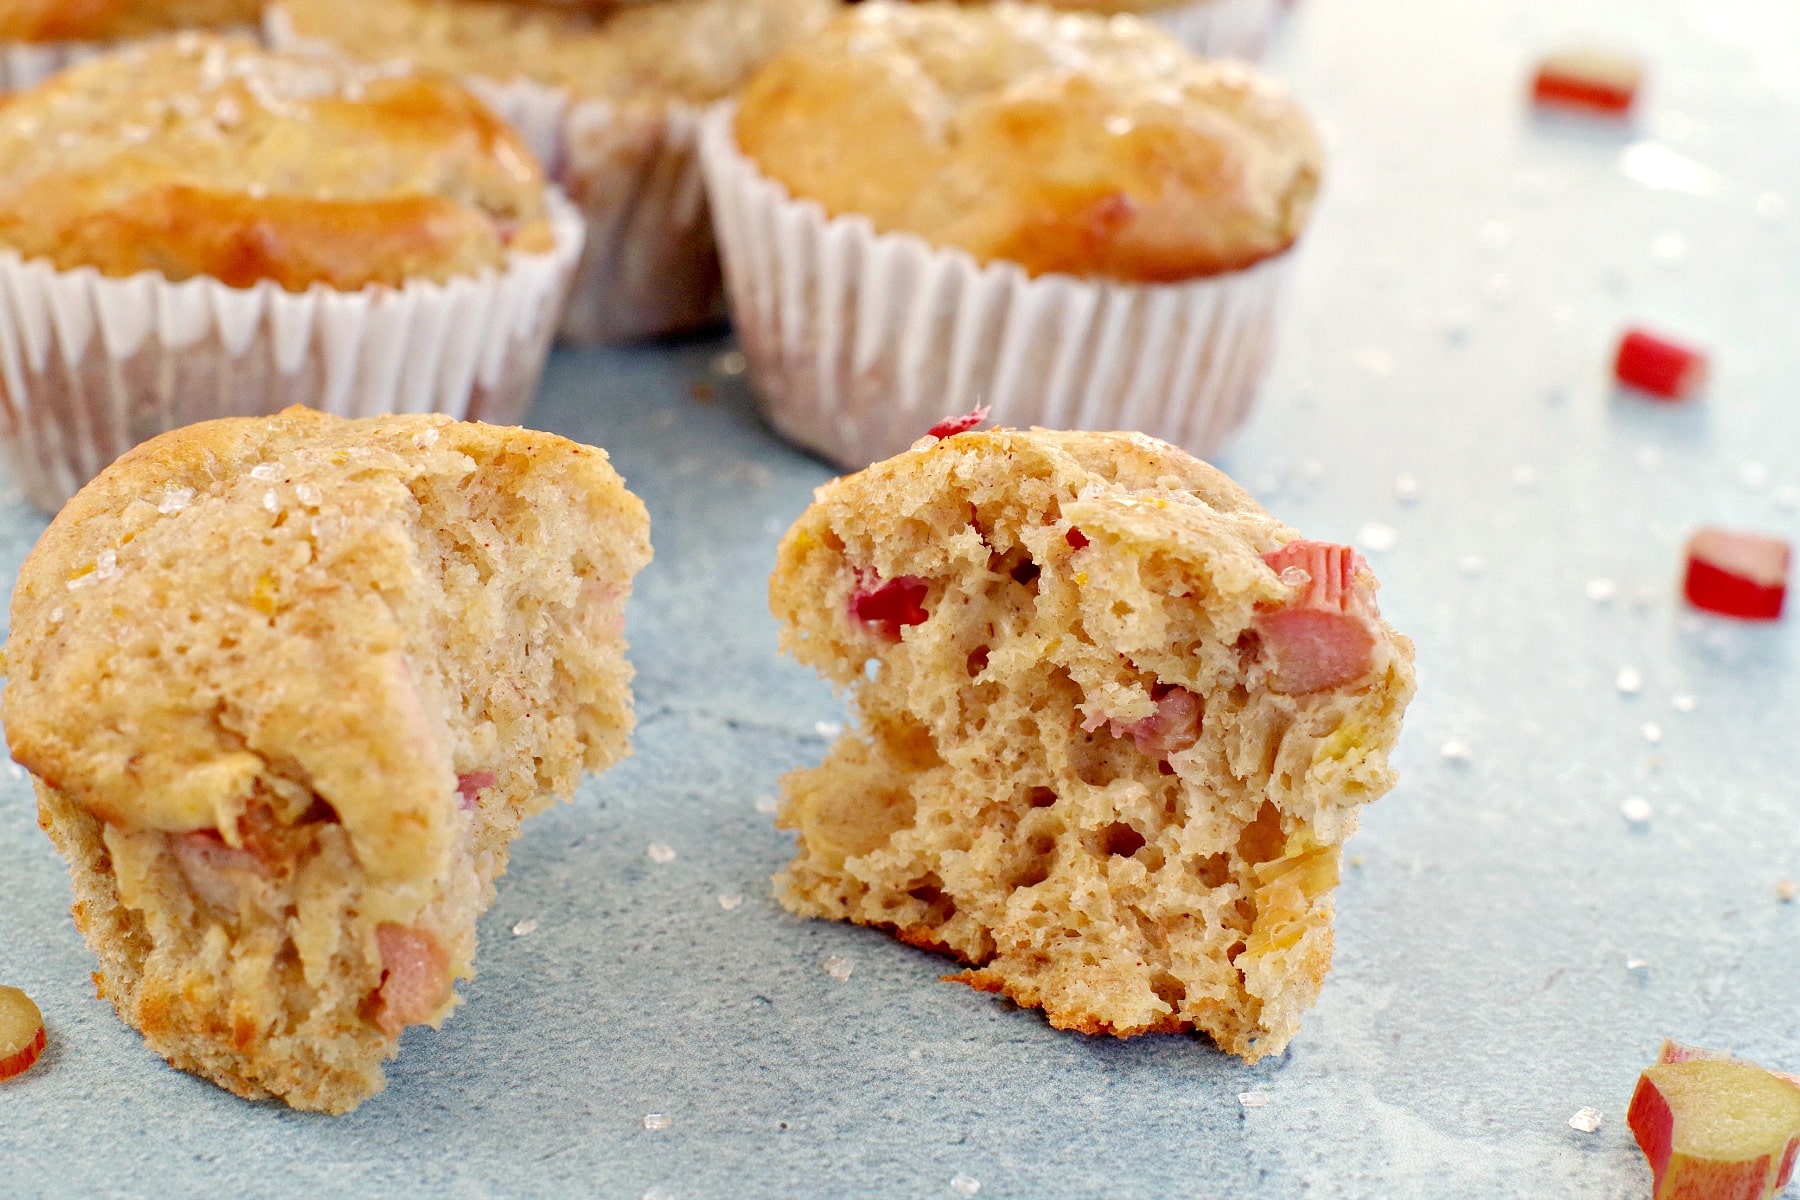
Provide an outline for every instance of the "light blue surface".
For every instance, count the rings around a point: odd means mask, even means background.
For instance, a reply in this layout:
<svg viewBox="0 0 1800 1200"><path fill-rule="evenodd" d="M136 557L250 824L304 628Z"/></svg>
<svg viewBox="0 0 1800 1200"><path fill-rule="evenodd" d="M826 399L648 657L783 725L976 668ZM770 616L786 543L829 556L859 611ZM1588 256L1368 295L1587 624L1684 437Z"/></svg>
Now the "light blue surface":
<svg viewBox="0 0 1800 1200"><path fill-rule="evenodd" d="M937 978L947 964L867 931L790 919L766 886L789 846L754 804L787 768L819 758L837 705L808 672L777 658L763 591L776 539L828 471L778 443L756 423L741 381L713 377L718 403L691 398L722 344L556 358L532 423L604 445L652 510L657 555L631 606L641 725L636 756L527 828L482 934L481 975L445 1030L409 1032L386 1093L340 1120L249 1104L163 1067L93 994L61 864L35 828L24 779L0 775L0 980L24 986L47 1011L53 1048L37 1071L0 1089L0 1195L486 1196L947 1197L964 1173L989 1197L1647 1197L1649 1178L1622 1122L1633 1079L1666 1034L1800 1069L1800 906L1776 903L1776 880L1800 877L1796 620L1758 630L1689 616L1675 598L1682 539L1703 520L1800 536L1800 433L1800 88L1800 16L1781 0L1566 0L1457 5L1434 0L1306 0L1274 58L1329 129L1332 180L1304 256L1267 402L1222 463L1310 536L1353 540L1372 522L1398 531L1393 549L1374 553L1386 614L1417 640L1421 687L1398 758L1403 784L1368 812L1339 896L1337 969L1288 1055L1249 1069L1191 1037L1088 1040ZM1648 108L1634 134L1532 121L1518 98L1532 49L1584 33L1637 49L1652 64ZM1707 401L1681 410L1613 396L1604 378L1611 338L1627 318L1667 326L1715 348L1718 376ZM0 516L0 568L9 576L42 525L12 501ZM1666 167L1672 153L1701 166L1670 177L1708 194L1644 186L1620 170ZM1629 827L1619 804L1635 794L1653 805L1648 828ZM1607 1114L1592 1136L1565 1124L1584 1105ZM831 954L854 964L843 983L820 968ZM1583 594L1600 577L1617 583L1609 604ZM1614 686L1625 667L1642 673L1636 696ZM1396 498L1401 474L1417 478L1416 504ZM645 848L660 840L679 856L657 866Z"/></svg>

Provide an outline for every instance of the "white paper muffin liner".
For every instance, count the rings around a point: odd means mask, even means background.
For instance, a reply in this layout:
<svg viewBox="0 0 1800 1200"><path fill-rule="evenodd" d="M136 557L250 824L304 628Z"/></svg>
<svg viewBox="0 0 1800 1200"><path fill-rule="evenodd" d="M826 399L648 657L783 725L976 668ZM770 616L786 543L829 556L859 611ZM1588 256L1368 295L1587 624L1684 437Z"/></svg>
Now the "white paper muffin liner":
<svg viewBox="0 0 1800 1200"><path fill-rule="evenodd" d="M522 79L503 81L471 76L463 81L514 128L587 222L587 247L572 284L560 328L561 335L578 345L619 344L710 328L724 319L722 284L697 148L705 108L696 105L618 106L599 101L572 101L568 91ZM272 6L265 18L266 37L274 49L331 50L330 42L296 34L285 11Z"/></svg>
<svg viewBox="0 0 1800 1200"><path fill-rule="evenodd" d="M1281 0L1189 0L1184 4L1150 12L1148 17L1195 53L1211 58L1259 59L1266 49L1278 15Z"/></svg>
<svg viewBox="0 0 1800 1200"><path fill-rule="evenodd" d="M738 150L727 109L708 118L701 145L735 326L764 415L785 437L850 470L904 451L941 418L987 405L996 426L1142 431L1207 456L1246 418L1273 350L1277 308L1289 254L1241 271L1180 284L1124 284L1056 275L1033 277L1013 263L981 265L961 250L936 248L911 233L877 233L864 217L830 217L813 201L794 199Z"/></svg>
<svg viewBox="0 0 1800 1200"><path fill-rule="evenodd" d="M145 38L121 41L78 41L35 43L0 41L0 94L28 89L68 67L141 43ZM233 27L218 32L230 35L259 35L256 28Z"/></svg>
<svg viewBox="0 0 1800 1200"><path fill-rule="evenodd" d="M441 283L418 281L347 292L316 284L305 293L287 292L271 281L236 289L210 277L174 282L152 271L115 279L88 267L60 271L44 259L25 261L13 250L0 253L0 450L29 500L50 512L130 447L168 429L215 417L264 415L298 403L346 417L428 411L498 423L515 423L529 406L552 339L559 306L583 244L583 223L573 207L553 192L547 194L556 247L547 253L512 253L503 269Z"/></svg>

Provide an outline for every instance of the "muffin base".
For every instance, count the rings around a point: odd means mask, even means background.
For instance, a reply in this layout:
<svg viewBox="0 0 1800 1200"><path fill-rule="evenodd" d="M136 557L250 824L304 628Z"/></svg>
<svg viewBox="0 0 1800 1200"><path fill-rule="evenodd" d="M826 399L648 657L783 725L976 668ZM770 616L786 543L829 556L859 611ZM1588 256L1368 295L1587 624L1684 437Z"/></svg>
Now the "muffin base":
<svg viewBox="0 0 1800 1200"><path fill-rule="evenodd" d="M735 323L764 415L786 437L844 468L856 469L904 450L941 418L985 406L999 426L1142 430L1201 455L1213 452L1246 418L1273 350L1276 312L1290 253L1233 273L1179 284L1127 284L1050 275L1033 278L1013 263L980 264L961 250L936 248L914 234L879 233L861 217L831 217L815 202L795 199L737 149L728 108L709 116L702 138L702 153Z"/></svg>
<svg viewBox="0 0 1800 1200"><path fill-rule="evenodd" d="M291 294L270 283L237 290L210 278L173 282L151 272L116 280L85 268L60 272L47 262L0 252L0 448L30 502L52 512L123 452L160 432L213 417L269 414L296 403L344 416L433 411L496 423L517 423L529 406L553 336L555 317L583 243L582 222L569 203L551 195L556 248L547 254L514 254L504 270L440 284L424 281L347 293L318 286Z"/></svg>

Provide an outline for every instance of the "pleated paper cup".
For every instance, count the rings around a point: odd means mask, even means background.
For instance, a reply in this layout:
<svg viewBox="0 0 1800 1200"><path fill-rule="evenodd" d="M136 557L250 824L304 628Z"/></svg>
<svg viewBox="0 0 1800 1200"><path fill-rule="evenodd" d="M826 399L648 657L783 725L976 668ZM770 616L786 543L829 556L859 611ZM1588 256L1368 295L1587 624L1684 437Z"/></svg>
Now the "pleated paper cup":
<svg viewBox="0 0 1800 1200"><path fill-rule="evenodd" d="M697 148L705 107L692 105L620 105L572 98L567 90L516 78L507 82L471 76L462 81L515 129L542 164L548 178L563 190L587 222L587 246L571 287L559 332L571 342L588 345L621 344L715 327L725 318L722 283ZM330 42L296 34L287 14L278 7L268 10L264 29L274 49L331 50Z"/></svg>
<svg viewBox="0 0 1800 1200"><path fill-rule="evenodd" d="M0 94L21 91L35 86L66 68L139 44L146 38L120 41L76 41L33 43L0 41ZM258 35L256 28L233 28L217 31L224 35Z"/></svg>
<svg viewBox="0 0 1800 1200"><path fill-rule="evenodd" d="M545 253L511 253L504 268L441 283L424 281L343 291L316 284L304 293L291 293L270 282L237 289L209 277L173 282L153 272L112 279L91 268L61 269L0 250L0 452L29 499L46 513L57 510L74 492L132 446L169 429L216 417L265 415L297 403L348 417L429 411L502 424L518 422L530 404L552 339L559 308L583 243L583 223L573 207L553 192L548 196L555 246Z"/></svg>
<svg viewBox="0 0 1800 1200"><path fill-rule="evenodd" d="M1208 58L1233 58L1253 61L1260 58L1266 49L1278 15L1281 0L1190 0L1186 3L1148 13L1149 19L1171 34L1191 51Z"/></svg>
<svg viewBox="0 0 1800 1200"><path fill-rule="evenodd" d="M997 426L1143 431L1206 456L1247 417L1273 351L1276 315L1288 254L1236 272L1178 284L1111 283L1058 275L1033 277L1013 263L980 264L961 250L936 248L911 233L877 233L864 217L831 217L813 201L795 199L738 150L728 110L710 116L702 138L703 159L735 325L763 413L782 435L851 471L905 450L939 419L986 406Z"/></svg>

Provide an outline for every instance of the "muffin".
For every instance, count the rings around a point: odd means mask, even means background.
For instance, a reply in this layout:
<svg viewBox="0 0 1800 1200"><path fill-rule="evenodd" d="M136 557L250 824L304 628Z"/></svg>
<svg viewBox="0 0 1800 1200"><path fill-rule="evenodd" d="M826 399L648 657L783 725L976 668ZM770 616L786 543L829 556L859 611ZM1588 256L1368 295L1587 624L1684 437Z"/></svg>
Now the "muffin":
<svg viewBox="0 0 1800 1200"><path fill-rule="evenodd" d="M703 147L735 319L766 414L783 434L849 469L901 451L940 415L989 404L999 424L1142 429L1206 454L1245 416L1270 353L1280 280L1318 189L1321 152L1308 120L1284 93L1240 64L1201 62L1147 23L1003 3L981 8L872 2L847 11L818 36L778 56L752 79L735 111L712 119Z"/></svg>
<svg viewBox="0 0 1800 1200"><path fill-rule="evenodd" d="M1068 11L1109 16L1127 14L1150 20L1168 31L1192 51L1203 56L1254 59L1263 54L1279 12L1280 0L1037 0L1050 7ZM958 0L967 4L985 4L991 0Z"/></svg>
<svg viewBox="0 0 1800 1200"><path fill-rule="evenodd" d="M1300 540L1216 469L1143 434L999 430L953 434L826 486L782 541L770 593L784 649L850 694L856 722L818 765L785 778L778 823L799 833L796 857L775 880L778 899L795 914L872 925L968 964L956 980L1042 1010L1056 1027L1098 1035L1203 1030L1224 1050L1252 1061L1286 1046L1329 970L1340 845L1356 829L1357 809L1393 786L1388 758L1414 685L1411 643L1380 620L1369 569L1350 548Z"/></svg>
<svg viewBox="0 0 1800 1200"><path fill-rule="evenodd" d="M333 45L366 61L403 60L462 77L514 124L587 219L588 245L562 321L563 336L579 344L620 343L708 328L723 319L719 270L697 157L700 118L707 107L733 94L760 62L823 23L837 0L657 0L653 3L545 7L494 0L281 0L267 23L273 44Z"/></svg>
<svg viewBox="0 0 1800 1200"><path fill-rule="evenodd" d="M441 1023L456 1002L452 980L472 977L478 916L490 905L522 819L569 795L584 770L602 770L627 754L632 712L622 614L634 575L650 558L646 512L598 450L547 434L418 414L347 421L296 407L275 417L213 420L165 434L127 453L68 504L22 566L12 605L2 709L12 754L33 773L43 827L71 866L77 923L98 958L97 989L161 1056L246 1098L277 1097L298 1108L344 1113L377 1091L405 1026Z"/></svg>
<svg viewBox="0 0 1800 1200"><path fill-rule="evenodd" d="M67 66L118 48L123 43L189 29L221 31L235 29L253 32L261 18L264 0L0 0L0 93L30 87Z"/></svg>
<svg viewBox="0 0 1800 1200"><path fill-rule="evenodd" d="M184 34L81 66L12 99L0 112L0 385L6 452L32 500L50 511L129 446L166 429L215 416L265 414L297 402L347 415L434 411L495 421L516 421L530 402L583 234L579 217L548 188L528 149L482 102L450 80L315 56L267 54L246 41Z"/></svg>

